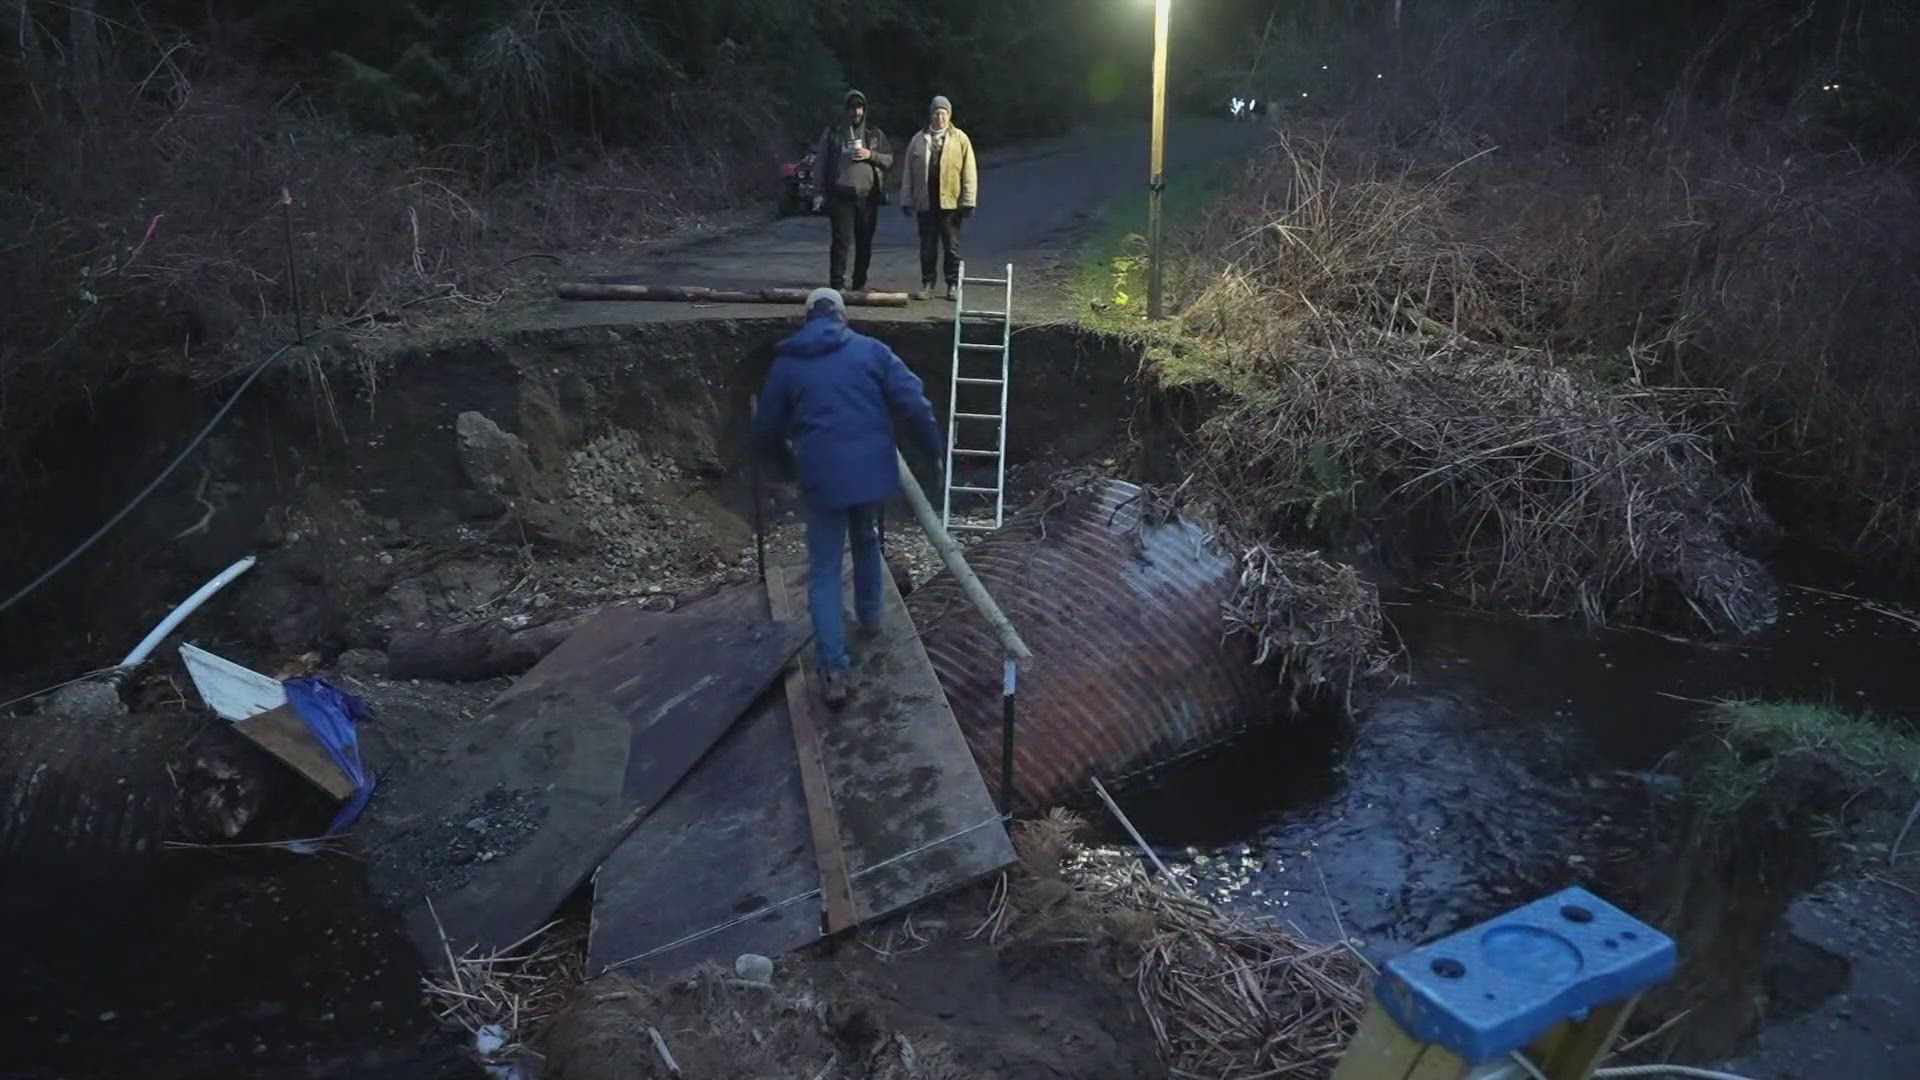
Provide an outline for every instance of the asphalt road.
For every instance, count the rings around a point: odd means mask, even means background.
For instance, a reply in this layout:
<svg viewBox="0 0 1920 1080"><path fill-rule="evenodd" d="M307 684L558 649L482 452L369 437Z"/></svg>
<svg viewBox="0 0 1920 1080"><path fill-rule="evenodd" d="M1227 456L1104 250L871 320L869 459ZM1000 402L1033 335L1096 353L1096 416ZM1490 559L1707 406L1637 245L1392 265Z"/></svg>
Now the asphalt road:
<svg viewBox="0 0 1920 1080"><path fill-rule="evenodd" d="M968 220L963 246L970 276L997 277L1008 262L1015 263L1016 312L1037 298L1021 291L1022 268L1071 243L1115 197L1146 184L1149 152L1147 124L1092 129L1051 143L1023 146L1012 159L996 165L992 146L975 146L982 160L979 209ZM827 283L829 226L824 214L781 219L749 230L664 251L590 279L664 286L704 286L720 288L816 287ZM597 302L552 300L533 318L538 324L583 326L694 319L773 317L786 309L769 305L701 305L672 302ZM1168 128L1167 169L1228 157L1258 145L1265 126L1224 120L1182 118ZM904 291L916 288L919 280L917 232L896 204L884 208L875 239L869 288ZM951 305L936 300L902 309L864 308L855 313L859 319L951 319ZM904 135L896 152L904 155Z"/></svg>

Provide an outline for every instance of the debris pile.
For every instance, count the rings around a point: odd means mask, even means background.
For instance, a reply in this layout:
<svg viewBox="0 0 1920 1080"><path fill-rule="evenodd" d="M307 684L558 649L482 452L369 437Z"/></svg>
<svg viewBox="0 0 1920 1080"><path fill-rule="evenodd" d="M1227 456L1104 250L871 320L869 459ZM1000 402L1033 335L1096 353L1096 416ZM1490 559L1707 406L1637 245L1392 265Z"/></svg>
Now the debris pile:
<svg viewBox="0 0 1920 1080"><path fill-rule="evenodd" d="M727 516L674 462L649 452L634 432L616 428L575 451L567 462L562 503L566 516L578 525L591 556L590 560L575 560L550 570L559 591L592 596L644 594L704 580L714 572L742 565L751 548L751 534L736 534L725 526Z"/></svg>
<svg viewBox="0 0 1920 1080"><path fill-rule="evenodd" d="M1236 531L1252 536L1334 535L1358 522L1376 523L1407 556L1441 565L1464 591L1530 611L1583 617L1596 623L1678 617L1713 633L1746 633L1770 622L1777 610L1777 587L1761 565L1734 547L1737 526L1761 518L1749 490L1717 474L1704 432L1675 420L1681 406L1711 403L1629 382L1611 387L1527 350L1324 326L1243 361L1233 396L1201 427L1197 464L1233 512Z"/></svg>
<svg viewBox="0 0 1920 1080"><path fill-rule="evenodd" d="M1227 914L1152 872L1132 853L1084 848L1073 841L1085 824L1071 813L1058 811L1020 826L1014 836L1024 876L1012 899L1014 933L1029 937L1112 939L1138 948L1130 971L1164 1059L1173 1075L1249 1080L1260 1076L1328 1076L1364 1012L1369 967L1358 951L1345 942L1315 945L1298 940L1275 923Z"/></svg>

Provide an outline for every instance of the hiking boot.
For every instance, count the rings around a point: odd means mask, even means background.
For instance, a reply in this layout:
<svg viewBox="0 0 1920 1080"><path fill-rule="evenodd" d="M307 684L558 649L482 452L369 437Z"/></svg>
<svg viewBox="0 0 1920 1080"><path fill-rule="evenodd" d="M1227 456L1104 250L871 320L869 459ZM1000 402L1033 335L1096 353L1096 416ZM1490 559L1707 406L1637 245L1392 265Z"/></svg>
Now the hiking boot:
<svg viewBox="0 0 1920 1080"><path fill-rule="evenodd" d="M881 638L881 629L878 619L871 623L861 622L856 624L852 637L852 643L856 657L862 662L870 659L875 647Z"/></svg>
<svg viewBox="0 0 1920 1080"><path fill-rule="evenodd" d="M843 671L828 671L822 673L821 680L823 701L829 710L838 711L844 708L847 703L849 695L847 673Z"/></svg>

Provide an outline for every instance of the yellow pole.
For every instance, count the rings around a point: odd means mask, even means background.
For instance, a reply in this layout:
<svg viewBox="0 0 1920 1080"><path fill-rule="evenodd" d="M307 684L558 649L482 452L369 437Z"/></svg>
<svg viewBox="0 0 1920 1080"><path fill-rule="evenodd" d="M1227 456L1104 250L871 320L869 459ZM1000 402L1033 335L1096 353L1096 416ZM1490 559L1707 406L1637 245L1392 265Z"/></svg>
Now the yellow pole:
<svg viewBox="0 0 1920 1080"><path fill-rule="evenodd" d="M1149 208L1149 292L1148 313L1151 320L1163 318L1163 241L1164 145L1170 0L1155 0L1155 22Z"/></svg>

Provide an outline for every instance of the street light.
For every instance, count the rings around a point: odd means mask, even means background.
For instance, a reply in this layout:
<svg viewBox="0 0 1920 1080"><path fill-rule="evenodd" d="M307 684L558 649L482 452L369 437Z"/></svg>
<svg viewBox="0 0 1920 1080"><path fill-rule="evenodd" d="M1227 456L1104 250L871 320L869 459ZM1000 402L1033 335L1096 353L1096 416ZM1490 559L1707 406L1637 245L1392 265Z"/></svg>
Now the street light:
<svg viewBox="0 0 1920 1080"><path fill-rule="evenodd" d="M1163 224L1162 201L1165 187L1163 170L1167 66L1170 0L1155 0L1154 43L1148 236L1149 252L1148 317L1156 321L1163 317Z"/></svg>

